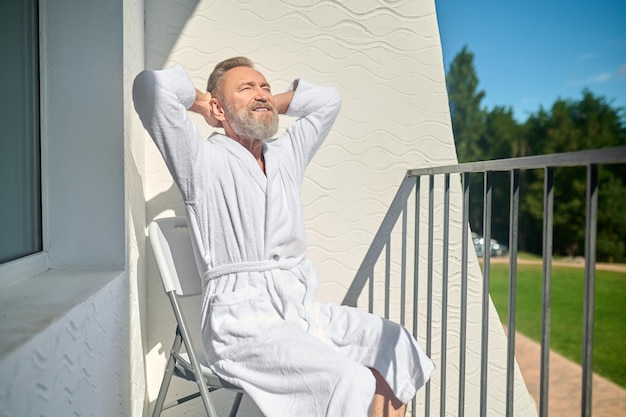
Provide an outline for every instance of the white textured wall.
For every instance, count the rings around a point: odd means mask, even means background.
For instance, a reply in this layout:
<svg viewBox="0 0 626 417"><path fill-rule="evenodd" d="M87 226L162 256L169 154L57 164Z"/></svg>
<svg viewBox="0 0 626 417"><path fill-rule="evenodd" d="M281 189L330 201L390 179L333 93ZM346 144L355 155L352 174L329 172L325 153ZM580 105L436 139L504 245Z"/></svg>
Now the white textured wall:
<svg viewBox="0 0 626 417"><path fill-rule="evenodd" d="M325 301L341 302L407 170L411 168L457 163L450 122L443 64L434 2L403 0L391 2L378 0L324 1L237 1L155 0L146 5L146 60L148 68L159 68L181 63L187 68L198 88L202 88L215 63L235 55L246 55L253 59L277 91L283 90L293 78L301 77L317 83L337 86L343 98L342 112L331 134L308 169L303 192L311 258L320 270L321 285L318 299ZM154 401L170 340L171 322L153 267L148 266L150 282L148 360L148 392L150 401ZM180 198L154 146L147 144L146 180L147 219L183 213ZM480 299L481 278L477 261L473 256L470 268L470 315L468 367L467 415L477 415L479 383ZM503 415L504 394L503 373L505 348L503 333L494 312L492 319L489 416ZM436 363L440 357L438 328L441 308L441 238L435 238L435 269L433 355ZM452 290L448 312L451 322L458 321L460 256L451 254L450 278ZM458 250L461 232L460 215L460 185L454 181L453 190L451 239L454 250ZM449 351L450 381L458 363L458 323L451 325ZM399 264L397 260L399 231L395 229L392 240L392 269L395 282L391 294L398 294ZM532 407L518 374L518 415L533 415ZM450 382L448 414L455 415L457 387ZM426 272L426 232L422 231L420 276ZM424 330L426 290L420 288L420 328ZM433 376L433 410L438 410L438 387L440 374ZM441 235L441 218L439 214L435 220L437 237ZM374 300L376 313L382 313L382 298ZM198 411L197 405L186 408L189 415ZM368 300L361 296L358 305L365 308ZM396 301L391 313L397 318L398 305ZM381 279L377 273L376 287L382 289Z"/></svg>
<svg viewBox="0 0 626 417"><path fill-rule="evenodd" d="M86 416L103 417L127 415L131 400L129 396L128 315L128 300L125 296L127 278L125 273L53 271L19 285L4 289L2 319L15 323L7 330L17 334L43 328L8 354L3 349L0 361L0 417L33 417ZM63 292L57 291L64 286L72 287ZM43 319L51 322L39 323Z"/></svg>

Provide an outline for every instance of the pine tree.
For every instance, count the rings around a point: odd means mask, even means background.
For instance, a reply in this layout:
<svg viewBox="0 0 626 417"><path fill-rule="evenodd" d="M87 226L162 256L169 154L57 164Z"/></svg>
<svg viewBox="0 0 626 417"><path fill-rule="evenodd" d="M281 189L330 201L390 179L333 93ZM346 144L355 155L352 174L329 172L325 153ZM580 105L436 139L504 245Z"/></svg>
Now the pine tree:
<svg viewBox="0 0 626 417"><path fill-rule="evenodd" d="M479 81L474 66L474 55L465 45L453 60L446 78L450 109L453 132L456 144L459 162L474 161L480 159L483 154L479 146L479 142L484 129L485 114L481 107L481 102L485 95L484 91L478 91Z"/></svg>

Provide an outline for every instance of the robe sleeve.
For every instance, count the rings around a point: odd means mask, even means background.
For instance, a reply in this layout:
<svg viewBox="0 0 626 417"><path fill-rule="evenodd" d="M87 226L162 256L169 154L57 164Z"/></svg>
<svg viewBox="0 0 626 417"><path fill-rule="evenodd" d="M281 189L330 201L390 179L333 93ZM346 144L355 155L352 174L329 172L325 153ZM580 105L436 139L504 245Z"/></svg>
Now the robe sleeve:
<svg viewBox="0 0 626 417"><path fill-rule="evenodd" d="M285 115L300 118L286 131L296 161L302 173L327 136L339 113L341 106L341 97L335 88L315 85L300 79L291 86L297 84L293 98Z"/></svg>
<svg viewBox="0 0 626 417"><path fill-rule="evenodd" d="M200 162L196 160L199 154L198 149L202 138L195 124L188 114L187 109L191 107L195 100L195 89L188 75L182 66L176 65L170 68L162 70L144 70L135 79L133 86L133 99L135 107L144 127L149 133L163 157L168 168L179 188L185 201L193 200L194 190L194 170Z"/></svg>

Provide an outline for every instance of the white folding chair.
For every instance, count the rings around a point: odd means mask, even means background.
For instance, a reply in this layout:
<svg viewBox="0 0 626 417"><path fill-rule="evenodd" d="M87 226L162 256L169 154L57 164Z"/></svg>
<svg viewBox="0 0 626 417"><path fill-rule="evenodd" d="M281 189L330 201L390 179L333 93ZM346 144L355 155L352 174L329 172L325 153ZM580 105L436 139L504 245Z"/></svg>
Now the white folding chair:
<svg viewBox="0 0 626 417"><path fill-rule="evenodd" d="M218 417L209 392L223 388L237 391L230 412L230 417L235 417L242 399L243 390L220 379L206 366L203 352L195 350L189 330L184 317L179 298L201 294L201 282L194 256L194 251L186 220L183 216L156 220L149 224L148 232L150 241L165 292L170 300L177 324L174 342L167 363L162 382L153 413L153 417L159 417L162 411L200 396L209 417ZM173 375L197 383L199 391L164 405L171 379ZM183 345L186 351L180 352Z"/></svg>

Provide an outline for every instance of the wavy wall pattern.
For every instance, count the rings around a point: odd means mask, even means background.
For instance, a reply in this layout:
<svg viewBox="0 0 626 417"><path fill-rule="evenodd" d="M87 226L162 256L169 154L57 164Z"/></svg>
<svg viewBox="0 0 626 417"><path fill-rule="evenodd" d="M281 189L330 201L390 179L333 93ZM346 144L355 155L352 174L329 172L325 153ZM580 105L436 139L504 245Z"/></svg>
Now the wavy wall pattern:
<svg viewBox="0 0 626 417"><path fill-rule="evenodd" d="M388 0L326 0L320 1L296 0L230 1L204 0L195 5L192 0L155 0L146 4L147 66L158 67L180 62L187 68L197 86L201 88L215 63L231 56L246 55L253 59L277 91L284 90L293 79L299 77L338 88L343 98L342 111L330 135L308 169L303 191L310 255L320 272L319 300L341 302L405 174L407 169L456 163L456 153L451 129L442 56L434 1ZM177 214L182 208L158 154L148 150L148 221L174 208ZM450 338L458 337L458 311L460 266L460 181L453 181L449 317L457 319L449 328ZM400 260L401 230L397 227L391 234L390 270L394 280L389 292L391 316L399 320L402 265ZM468 377L473 383L466 393L469 416L476 408L479 389L479 332L469 330ZM422 279L416 288L413 284L413 261L409 260L406 270L407 311L412 313L412 293L417 289L419 297L418 329L425 329L425 300L427 289ZM384 255L375 262L377 299L367 300L367 289L358 298L359 307L366 308L371 301L376 314L384 311ZM494 385L489 415L499 415L504 399L501 371L495 361L490 371L490 384ZM481 280L478 265L474 257L469 294L471 317L480 317ZM436 200L435 235L435 265L441 266L441 196ZM503 360L502 329L497 327L493 332L494 361ZM426 275L426 231L421 229L419 275ZM150 345L154 346L164 339L157 323L149 327ZM435 267L435 286L432 290L435 301L441 298L441 272ZM440 309L432 315L435 330L441 319ZM149 371L149 378L160 378L161 368ZM427 185L423 185L422 207L426 207ZM458 357L458 347L451 346L449 357ZM412 241L414 227L409 220L408 241ZM407 312L406 326L412 326L413 315ZM435 331L432 343L436 345L442 336ZM199 411L190 406L186 415L196 415ZM180 16L190 16L181 29ZM439 348L433 348L435 362L440 356ZM528 415L529 406L523 405L521 415ZM455 372L455 362L451 360L449 373ZM440 378L436 374L432 382L436 388ZM282 120L281 127L287 126L290 120ZM431 403L434 411L438 405L436 400ZM149 392L152 401L157 392ZM428 219L423 210L421 219Z"/></svg>

